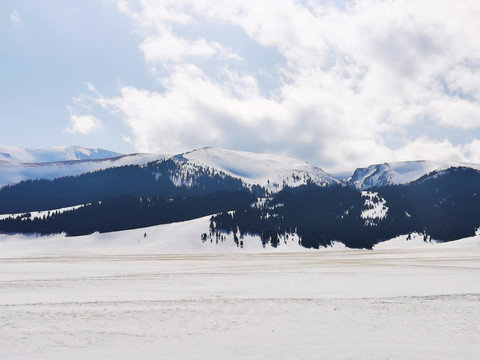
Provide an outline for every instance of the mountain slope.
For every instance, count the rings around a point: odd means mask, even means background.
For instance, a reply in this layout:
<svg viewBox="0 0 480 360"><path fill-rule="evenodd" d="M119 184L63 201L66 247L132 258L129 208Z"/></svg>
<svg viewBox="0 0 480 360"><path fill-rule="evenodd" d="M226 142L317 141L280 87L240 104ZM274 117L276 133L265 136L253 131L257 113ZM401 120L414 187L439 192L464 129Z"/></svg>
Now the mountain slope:
<svg viewBox="0 0 480 360"><path fill-rule="evenodd" d="M168 173L159 183L161 191L176 191L177 196L140 196L134 193L128 196L118 196L79 207L48 212L40 215L26 213L0 217L0 232L11 233L36 233L47 234L63 232L73 236L98 232L108 232L126 229L133 229L191 219L214 214L209 229L202 236L202 240L214 242L231 237L241 247L245 236L254 236L265 245L276 247L293 241L305 247L316 248L340 242L351 248L371 248L379 242L402 235L409 239L411 234L416 234L426 240L450 241L471 236L479 232L480 219L480 171L468 168L454 168L450 170L430 174L406 185L381 187L373 191L362 191L346 186L320 186L313 184L283 190L260 200L240 185L241 181L228 176L224 178L217 176L215 186L222 190L213 191L199 183L197 188L177 187L168 180ZM151 185L147 182L140 187L143 191L148 190ZM161 163L174 167L175 163L171 159ZM108 170L118 176L122 168ZM52 196L48 195L40 204L50 201ZM148 170L129 167L133 171L145 170L148 178ZM44 182L50 186L56 182ZM28 201L33 198L27 193Z"/></svg>
<svg viewBox="0 0 480 360"><path fill-rule="evenodd" d="M465 167L437 171L408 184L379 187L372 191L360 191L352 187L341 187L337 186L325 187L308 186L284 190L263 202L259 202L247 209L230 213L222 213L212 218L217 231L236 232L259 235L264 243L269 243L275 246L285 237L294 234L299 237L302 245L308 247L316 247L328 245L335 241L340 241L349 247L370 248L378 242L404 234L415 233L423 234L425 239L432 238L444 241L450 241L474 235L480 224L480 171Z"/></svg>

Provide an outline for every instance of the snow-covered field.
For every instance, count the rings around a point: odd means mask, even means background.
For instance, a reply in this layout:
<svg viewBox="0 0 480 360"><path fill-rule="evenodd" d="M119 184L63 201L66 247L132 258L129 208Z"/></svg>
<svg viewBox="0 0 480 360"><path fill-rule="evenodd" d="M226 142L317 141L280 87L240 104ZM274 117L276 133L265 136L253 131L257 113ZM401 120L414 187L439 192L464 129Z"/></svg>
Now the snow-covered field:
<svg viewBox="0 0 480 360"><path fill-rule="evenodd" d="M445 244L425 244L418 236L407 242L401 236L371 251L341 249L340 245L327 250L305 251L292 243L284 244L278 249L262 248L257 239L245 239L245 248L238 248L230 241L218 245L200 241L200 234L208 224L208 217L187 222L116 233L69 238L58 235L49 237L0 236L0 359L476 359L480 353L480 236Z"/></svg>

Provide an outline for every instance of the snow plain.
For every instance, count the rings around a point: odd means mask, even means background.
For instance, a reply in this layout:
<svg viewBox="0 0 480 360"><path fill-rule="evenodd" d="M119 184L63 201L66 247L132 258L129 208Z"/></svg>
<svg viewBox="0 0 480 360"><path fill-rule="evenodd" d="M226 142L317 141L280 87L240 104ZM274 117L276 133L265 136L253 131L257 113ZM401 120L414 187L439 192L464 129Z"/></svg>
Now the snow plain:
<svg viewBox="0 0 480 360"><path fill-rule="evenodd" d="M373 251L351 250L338 246L321 250L304 250L291 240L277 249L263 248L257 238L246 238L244 248L237 247L231 239L219 244L201 241L200 234L208 231L208 217L192 221L114 233L71 238L58 235L46 237L0 235L0 359L332 359L475 359L480 353L480 236L444 244L424 243L418 236L409 241L399 237L376 247Z"/></svg>

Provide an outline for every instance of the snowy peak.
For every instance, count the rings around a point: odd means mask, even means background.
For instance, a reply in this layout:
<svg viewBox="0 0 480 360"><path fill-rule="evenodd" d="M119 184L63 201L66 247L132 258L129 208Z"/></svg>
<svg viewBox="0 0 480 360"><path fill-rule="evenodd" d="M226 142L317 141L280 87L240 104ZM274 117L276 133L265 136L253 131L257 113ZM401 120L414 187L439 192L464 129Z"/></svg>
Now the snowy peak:
<svg viewBox="0 0 480 360"><path fill-rule="evenodd" d="M269 154L230 150L219 148L203 148L178 155L173 158L184 163L184 166L195 166L217 171L232 177L240 179L248 186L259 185L271 192L278 192L286 186L294 187L310 183L314 183L322 186L335 183L339 183L339 181L319 168L315 167L304 161L298 159Z"/></svg>
<svg viewBox="0 0 480 360"><path fill-rule="evenodd" d="M480 165L476 164L469 164L458 162L419 161L409 161L405 162L395 162L372 165L366 168L360 168L356 169L352 176L346 181L349 185L361 190L369 189L375 187L391 185L404 184L417 180L429 173L441 171L454 167L466 167L476 169L480 169Z"/></svg>
<svg viewBox="0 0 480 360"><path fill-rule="evenodd" d="M81 147L77 146L65 147L52 147L40 149L28 149L5 146L0 146L0 161L5 162L28 163L40 163L55 162L79 160L102 159L112 158L121 156L122 154L102 149Z"/></svg>

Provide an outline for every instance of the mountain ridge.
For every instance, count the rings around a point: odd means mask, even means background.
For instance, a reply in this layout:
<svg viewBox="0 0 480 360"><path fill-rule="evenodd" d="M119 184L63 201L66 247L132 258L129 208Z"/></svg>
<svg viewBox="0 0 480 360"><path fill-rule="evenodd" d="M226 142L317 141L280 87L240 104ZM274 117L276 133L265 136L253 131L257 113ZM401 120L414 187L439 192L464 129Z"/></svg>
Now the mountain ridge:
<svg viewBox="0 0 480 360"><path fill-rule="evenodd" d="M271 154L232 150L215 147L204 147L173 155L144 153L122 154L103 149L74 146L54 147L39 149L28 149L0 146L0 186L15 184L21 181L40 179L53 179L66 176L73 176L93 171L128 165L144 166L150 162L173 159L184 166L184 176L192 178L191 168L207 168L240 179L249 187L260 186L271 192L278 192L286 186L293 187L313 183L323 186L335 184L345 184L361 190L365 190L381 186L404 184L414 181L433 171L445 170L451 167L468 167L479 170L480 164L471 164L459 162L419 160L415 161L387 162L356 168L349 177L344 175L337 177L301 159Z"/></svg>

